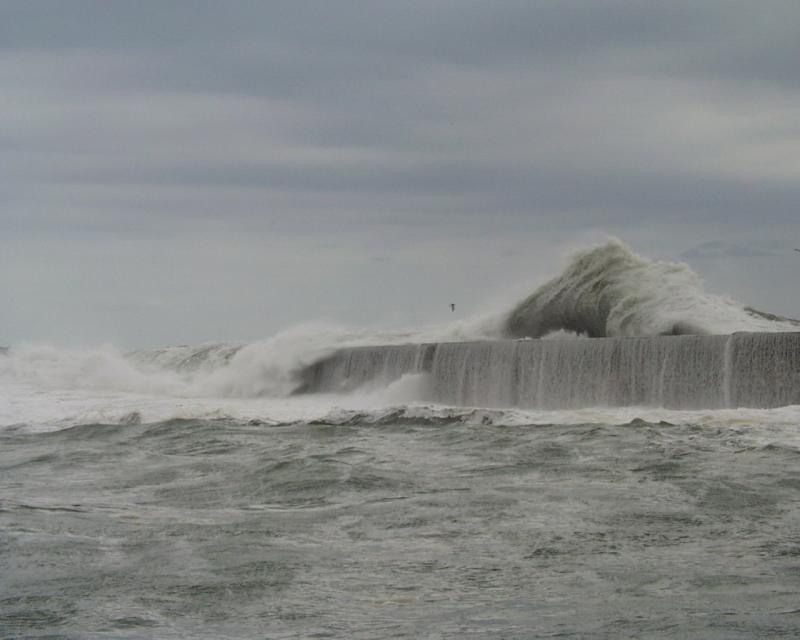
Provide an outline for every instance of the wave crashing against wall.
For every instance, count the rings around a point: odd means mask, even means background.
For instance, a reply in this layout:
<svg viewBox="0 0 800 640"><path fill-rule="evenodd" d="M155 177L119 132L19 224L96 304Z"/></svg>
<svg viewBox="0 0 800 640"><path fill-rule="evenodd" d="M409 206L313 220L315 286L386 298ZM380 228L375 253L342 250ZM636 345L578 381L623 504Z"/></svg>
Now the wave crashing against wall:
<svg viewBox="0 0 800 640"><path fill-rule="evenodd" d="M800 321L756 310L729 298L705 292L697 275L686 264L655 261L636 254L618 240L611 240L604 245L576 252L567 266L559 275L543 284L527 298L518 303L505 320L505 337L542 337L552 332L561 330L594 337L677 335L700 334L710 335L749 331L767 332L800 330Z"/></svg>
<svg viewBox="0 0 800 640"><path fill-rule="evenodd" d="M699 335L582 339L520 340L358 347L341 350L305 369L299 392L347 392L371 386L384 386L408 374L424 374L424 401L466 406L566 409L599 406L659 406L678 409L768 408L800 403L800 333L739 333L730 335L708 336Z"/></svg>

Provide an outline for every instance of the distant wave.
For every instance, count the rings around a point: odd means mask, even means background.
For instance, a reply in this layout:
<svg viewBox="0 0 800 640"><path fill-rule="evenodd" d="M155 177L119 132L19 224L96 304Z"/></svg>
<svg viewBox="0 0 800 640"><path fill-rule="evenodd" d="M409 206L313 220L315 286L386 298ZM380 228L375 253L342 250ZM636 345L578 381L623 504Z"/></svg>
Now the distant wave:
<svg viewBox="0 0 800 640"><path fill-rule="evenodd" d="M799 321L755 310L731 299L705 292L697 275L686 264L653 261L634 253L620 241L613 240L601 246L576 253L563 272L537 289L532 295L517 305L506 318L505 331L509 337L541 337L556 331L567 331L592 337L676 335L681 334L728 334L740 331L797 331L800 327Z"/></svg>

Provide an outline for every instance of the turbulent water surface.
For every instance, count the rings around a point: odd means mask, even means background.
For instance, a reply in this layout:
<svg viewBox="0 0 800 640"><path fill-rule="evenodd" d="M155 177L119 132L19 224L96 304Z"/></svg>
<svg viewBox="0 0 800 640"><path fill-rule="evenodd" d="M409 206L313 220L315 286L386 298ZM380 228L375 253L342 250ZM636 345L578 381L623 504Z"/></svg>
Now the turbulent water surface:
<svg viewBox="0 0 800 640"><path fill-rule="evenodd" d="M190 420L141 425L86 425L44 434L4 432L0 441L2 531L0 628L5 635L76 637L585 637L795 637L800 631L800 512L800 452L795 427L704 426L657 424L500 426L475 422L419 421L395 417L376 423L265 425Z"/></svg>
<svg viewBox="0 0 800 640"><path fill-rule="evenodd" d="M95 638L621 638L792 638L800 636L800 404L800 334L796 323L704 292L687 266L648 261L615 242L578 254L563 272L510 310L444 327L389 333L306 325L252 344L225 343L124 352L111 346L81 351L25 343L0 349L0 637ZM537 338L556 330L558 339L514 341L507 338Z"/></svg>

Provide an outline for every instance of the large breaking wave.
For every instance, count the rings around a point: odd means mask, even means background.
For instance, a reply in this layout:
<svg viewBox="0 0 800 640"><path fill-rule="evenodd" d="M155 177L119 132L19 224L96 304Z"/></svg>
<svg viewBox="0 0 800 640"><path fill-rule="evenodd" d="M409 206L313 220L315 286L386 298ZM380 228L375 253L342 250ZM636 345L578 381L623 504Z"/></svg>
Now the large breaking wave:
<svg viewBox="0 0 800 640"><path fill-rule="evenodd" d="M560 330L596 337L673 335L682 334L728 334L740 331L796 331L800 326L800 322L757 311L729 298L705 292L697 275L685 264L650 260L636 254L621 242L613 240L603 245L576 253L562 273L540 287L511 311L505 324L508 335L515 337L541 337Z"/></svg>

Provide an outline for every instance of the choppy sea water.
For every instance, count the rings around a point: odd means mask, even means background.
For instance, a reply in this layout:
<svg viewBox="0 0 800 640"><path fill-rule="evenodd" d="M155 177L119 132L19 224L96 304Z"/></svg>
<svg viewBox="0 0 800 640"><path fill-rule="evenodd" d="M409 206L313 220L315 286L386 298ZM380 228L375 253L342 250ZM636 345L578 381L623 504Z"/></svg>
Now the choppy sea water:
<svg viewBox="0 0 800 640"><path fill-rule="evenodd" d="M736 421L691 425L634 421L627 424L495 424L491 419L455 419L444 412L422 419L402 410L373 420L355 412L335 419L277 425L202 419L120 424L89 424L52 430L7 427L0 431L0 634L4 637L93 638L622 638L712 638L797 637L800 633L800 448L796 425Z"/></svg>

